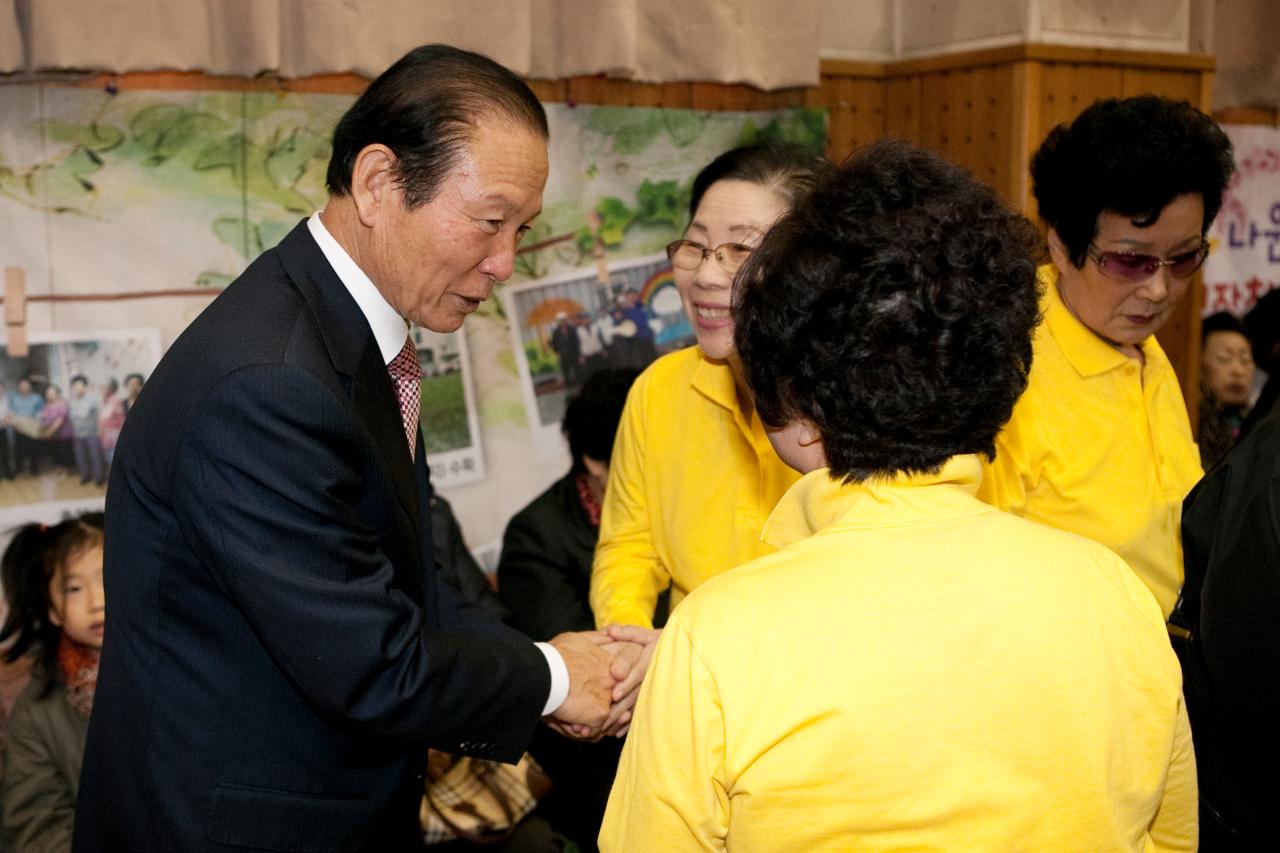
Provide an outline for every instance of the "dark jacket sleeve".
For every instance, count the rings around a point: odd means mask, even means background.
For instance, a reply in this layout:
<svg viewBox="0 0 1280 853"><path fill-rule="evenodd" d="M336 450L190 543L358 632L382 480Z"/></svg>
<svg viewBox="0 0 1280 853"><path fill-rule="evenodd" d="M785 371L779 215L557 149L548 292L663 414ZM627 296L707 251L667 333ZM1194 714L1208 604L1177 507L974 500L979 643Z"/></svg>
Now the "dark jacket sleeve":
<svg viewBox="0 0 1280 853"><path fill-rule="evenodd" d="M352 461L370 455L352 408L315 375L292 366L262 365L242 368L221 379L205 400L179 452L175 475L176 511L184 536L284 672L323 714L371 735L410 740L429 739L433 746L458 751L461 742L486 744L489 758L518 759L537 723L551 684L545 659L533 645L424 627L422 608L393 583L396 571L381 546L382 527L393 519L368 520L362 512L364 476Z"/></svg>
<svg viewBox="0 0 1280 853"><path fill-rule="evenodd" d="M498 593L511 612L509 623L536 640L546 640L562 632L594 629L594 622L587 598L587 585L589 581L590 550L576 547L569 539L566 519L554 517L554 501L540 499L512 519L505 532L498 570ZM543 498L554 497L554 491Z"/></svg>

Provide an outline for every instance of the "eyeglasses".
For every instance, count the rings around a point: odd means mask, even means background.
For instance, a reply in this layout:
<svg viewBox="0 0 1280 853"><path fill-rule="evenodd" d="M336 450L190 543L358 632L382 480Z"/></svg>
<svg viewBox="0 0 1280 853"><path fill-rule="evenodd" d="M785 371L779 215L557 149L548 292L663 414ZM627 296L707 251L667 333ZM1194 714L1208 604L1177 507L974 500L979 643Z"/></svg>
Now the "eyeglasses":
<svg viewBox="0 0 1280 853"><path fill-rule="evenodd" d="M678 239L667 245L666 252L674 267L685 270L697 270L708 257L714 255L718 264L725 273L732 276L738 271L752 251L752 247L736 243L725 243L710 249L699 243L684 239Z"/></svg>
<svg viewBox="0 0 1280 853"><path fill-rule="evenodd" d="M1088 248L1088 257L1097 263L1099 269L1105 276L1119 282L1136 283L1151 277L1162 267L1166 267L1174 278L1188 278L1198 270L1205 260L1209 251L1208 245L1203 243L1194 249L1167 257L1135 252L1101 251L1091 244Z"/></svg>

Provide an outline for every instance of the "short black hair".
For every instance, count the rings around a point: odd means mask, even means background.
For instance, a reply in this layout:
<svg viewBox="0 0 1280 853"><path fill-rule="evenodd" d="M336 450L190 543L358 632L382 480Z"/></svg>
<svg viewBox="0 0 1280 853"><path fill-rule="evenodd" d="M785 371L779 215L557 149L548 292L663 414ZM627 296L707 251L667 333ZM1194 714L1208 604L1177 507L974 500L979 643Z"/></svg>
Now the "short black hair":
<svg viewBox="0 0 1280 853"><path fill-rule="evenodd" d="M734 307L735 343L762 422L776 428L800 417L811 421L821 433L832 477L852 481L904 472L933 473L955 454L979 453L994 457L994 441L1024 389L1032 359L1032 334L1039 317L1035 256L1039 240L1033 225L1000 202L993 190L941 158L901 142L879 142L866 147L826 177L770 230L738 275Z"/></svg>
<svg viewBox="0 0 1280 853"><path fill-rule="evenodd" d="M141 373L135 372L125 374L124 381L126 383L131 379L135 378L141 383L145 384L145 378Z"/></svg>
<svg viewBox="0 0 1280 853"><path fill-rule="evenodd" d="M700 200L711 186L720 180L741 180L772 190L792 204L813 185L815 178L828 166L824 158L800 146L778 143L746 145L732 149L718 156L698 173L692 185L689 209L690 218L695 217Z"/></svg>
<svg viewBox="0 0 1280 853"><path fill-rule="evenodd" d="M1235 332L1248 338L1243 322L1232 313L1224 311L1219 311L1202 319L1202 343L1207 340L1210 335L1217 332Z"/></svg>
<svg viewBox="0 0 1280 853"><path fill-rule="evenodd" d="M1150 95L1127 98L1101 100L1088 107L1070 124L1060 124L1050 132L1032 159L1031 174L1040 217L1058 234L1074 266L1083 268L1089 245L1095 237L1098 217L1104 211L1115 211L1141 227L1150 226L1177 195L1200 194L1205 211L1200 234L1206 233L1221 205L1222 196L1234 169L1232 147L1228 136L1208 117L1186 102Z"/></svg>
<svg viewBox="0 0 1280 853"><path fill-rule="evenodd" d="M86 376L82 374L75 374L71 379L69 383L73 385L78 382L84 383L85 385L89 384Z"/></svg>
<svg viewBox="0 0 1280 853"><path fill-rule="evenodd" d="M326 182L330 194L338 198L350 193L353 169L359 152L371 144L382 143L393 151L397 159L395 169L407 209L414 209L430 201L442 182L460 162L466 143L470 141L476 117L487 114L504 116L547 139L549 132L545 111L535 95L517 75L486 56L439 43L416 47L376 78L336 124Z"/></svg>
<svg viewBox="0 0 1280 853"><path fill-rule="evenodd" d="M569 443L574 473L585 470L582 460L583 455L599 461L609 462L614 440L628 393L639 372L633 369L608 368L592 373L566 407L561 429Z"/></svg>
<svg viewBox="0 0 1280 853"><path fill-rule="evenodd" d="M1274 373L1280 360L1280 288L1270 290L1262 296L1243 318L1243 323L1252 344L1254 361L1270 373Z"/></svg>

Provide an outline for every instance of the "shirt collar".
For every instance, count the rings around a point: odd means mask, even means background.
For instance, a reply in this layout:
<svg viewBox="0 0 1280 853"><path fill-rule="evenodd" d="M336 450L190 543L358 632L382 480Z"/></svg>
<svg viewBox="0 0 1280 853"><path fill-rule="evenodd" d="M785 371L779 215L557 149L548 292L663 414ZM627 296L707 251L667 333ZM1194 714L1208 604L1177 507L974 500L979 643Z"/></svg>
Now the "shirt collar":
<svg viewBox="0 0 1280 853"><path fill-rule="evenodd" d="M385 364L389 364L402 350L408 335L408 324L385 299L364 271L360 269L346 251L326 229L320 218L320 212L316 212L308 220L307 225L318 246L362 312L374 335Z"/></svg>
<svg viewBox="0 0 1280 853"><path fill-rule="evenodd" d="M803 475L782 497L764 526L762 540L779 549L831 527L860 528L897 527L980 514L995 510L975 498L982 475L982 464L976 455L959 455L948 460L938 472L931 474L898 474L890 478L878 478L856 483L833 480L827 467Z"/></svg>
<svg viewBox="0 0 1280 853"><path fill-rule="evenodd" d="M736 411L738 407L737 394L732 371L727 363L711 361L700 353L698 363L692 379L692 387L712 402L732 411Z"/></svg>
<svg viewBox="0 0 1280 853"><path fill-rule="evenodd" d="M1066 359L1082 377L1092 377L1127 365L1132 359L1108 343L1082 323L1065 304L1058 288L1058 274L1053 265L1047 264L1039 268L1040 281L1044 291L1042 302L1045 329L1057 340ZM1144 361L1151 361L1154 338L1150 336L1139 344L1144 356Z"/></svg>

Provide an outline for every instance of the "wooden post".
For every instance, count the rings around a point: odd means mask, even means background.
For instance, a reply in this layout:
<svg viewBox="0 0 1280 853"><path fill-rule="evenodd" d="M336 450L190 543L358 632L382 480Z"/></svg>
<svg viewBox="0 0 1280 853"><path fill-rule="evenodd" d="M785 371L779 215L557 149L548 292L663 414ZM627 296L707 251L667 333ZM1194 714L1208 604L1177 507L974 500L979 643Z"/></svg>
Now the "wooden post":
<svg viewBox="0 0 1280 853"><path fill-rule="evenodd" d="M21 267L11 266L5 268L5 288L4 292L5 310L5 322L7 334L7 355L21 357L27 355L26 306L25 275Z"/></svg>

